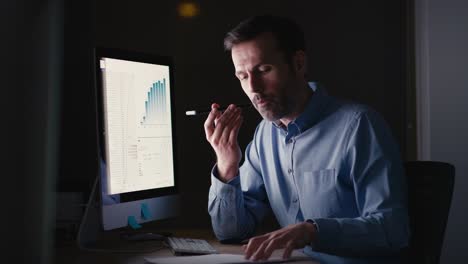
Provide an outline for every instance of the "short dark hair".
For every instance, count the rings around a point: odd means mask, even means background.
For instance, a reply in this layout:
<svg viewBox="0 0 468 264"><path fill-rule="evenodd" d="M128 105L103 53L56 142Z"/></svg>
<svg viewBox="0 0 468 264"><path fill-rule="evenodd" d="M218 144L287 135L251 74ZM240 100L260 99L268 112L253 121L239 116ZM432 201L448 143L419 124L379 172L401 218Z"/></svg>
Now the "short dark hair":
<svg viewBox="0 0 468 264"><path fill-rule="evenodd" d="M260 16L253 16L239 23L237 26L227 33L224 39L224 47L226 51L231 51L233 46L239 43L253 39L262 33L271 32L274 38L276 39L279 49L284 52L288 61L296 51L301 50L305 51L305 43L304 34L300 26L294 21L292 19L270 15L262 15Z"/></svg>

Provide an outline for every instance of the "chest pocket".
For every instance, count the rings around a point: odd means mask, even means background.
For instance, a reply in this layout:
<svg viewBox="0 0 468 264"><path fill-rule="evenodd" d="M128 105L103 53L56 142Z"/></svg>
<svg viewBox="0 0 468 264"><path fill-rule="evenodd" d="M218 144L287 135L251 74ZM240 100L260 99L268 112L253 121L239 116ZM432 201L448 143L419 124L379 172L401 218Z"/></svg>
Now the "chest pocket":
<svg viewBox="0 0 468 264"><path fill-rule="evenodd" d="M342 210L339 202L337 188L337 177L335 169L326 169L323 170L304 172L300 186L301 194L301 208L305 218L332 217L337 215Z"/></svg>

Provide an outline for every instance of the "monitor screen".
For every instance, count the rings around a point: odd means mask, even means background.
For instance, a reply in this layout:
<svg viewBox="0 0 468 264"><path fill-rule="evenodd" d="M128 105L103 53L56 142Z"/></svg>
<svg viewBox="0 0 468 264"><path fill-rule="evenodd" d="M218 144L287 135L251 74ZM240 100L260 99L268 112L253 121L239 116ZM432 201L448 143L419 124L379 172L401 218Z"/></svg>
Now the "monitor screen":
<svg viewBox="0 0 468 264"><path fill-rule="evenodd" d="M100 180L102 219L103 228L106 230L129 225L135 228L144 222L175 216L177 209L176 163L174 121L174 96L173 65L170 58L137 52L100 48L96 48L96 68L99 121L100 169Z"/></svg>

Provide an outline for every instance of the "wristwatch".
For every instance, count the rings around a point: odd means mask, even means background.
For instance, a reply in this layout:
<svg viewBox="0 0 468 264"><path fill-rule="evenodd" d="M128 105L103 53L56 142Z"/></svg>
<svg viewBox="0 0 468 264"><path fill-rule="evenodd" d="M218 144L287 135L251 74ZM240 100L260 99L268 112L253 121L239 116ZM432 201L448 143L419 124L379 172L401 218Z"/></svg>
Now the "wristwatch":
<svg viewBox="0 0 468 264"><path fill-rule="evenodd" d="M316 222L315 224L315 221L311 219L308 219L304 221L304 222L313 224L315 228L315 232L318 233L318 227ZM305 241L309 241L309 243L312 243L312 239L311 234L308 233L310 232L306 232L304 235L304 239Z"/></svg>
<svg viewBox="0 0 468 264"><path fill-rule="evenodd" d="M313 224L317 232L318 232L318 226L315 221L312 220L312 219L308 219L304 221L312 224Z"/></svg>

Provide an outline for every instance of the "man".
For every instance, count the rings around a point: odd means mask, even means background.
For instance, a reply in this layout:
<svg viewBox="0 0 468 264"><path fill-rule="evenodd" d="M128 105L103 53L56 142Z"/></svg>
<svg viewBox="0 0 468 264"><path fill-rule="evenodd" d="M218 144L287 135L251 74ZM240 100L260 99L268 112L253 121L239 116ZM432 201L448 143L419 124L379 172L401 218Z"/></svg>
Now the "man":
<svg viewBox="0 0 468 264"><path fill-rule="evenodd" d="M271 209L282 228L270 233L250 238L245 250L245 258L255 260L268 259L274 250L284 248L283 257L288 258L294 248L304 248L306 253L324 263L374 263L384 261L397 262L400 249L406 247L408 242L408 221L406 199L406 188L398 148L382 118L366 106L339 101L327 95L323 89L306 81L306 57L304 39L301 29L289 19L271 16L257 16L242 22L227 34L224 42L226 50L230 51L236 75L243 89L264 119L257 127L252 142L246 147L244 164L239 168L242 155L237 139L242 120L241 110L232 104L224 112L218 111L219 105L213 104L212 109L204 124L206 137L216 153L217 163L212 172L212 184L209 194L209 209L215 234L221 240L249 238Z"/></svg>

